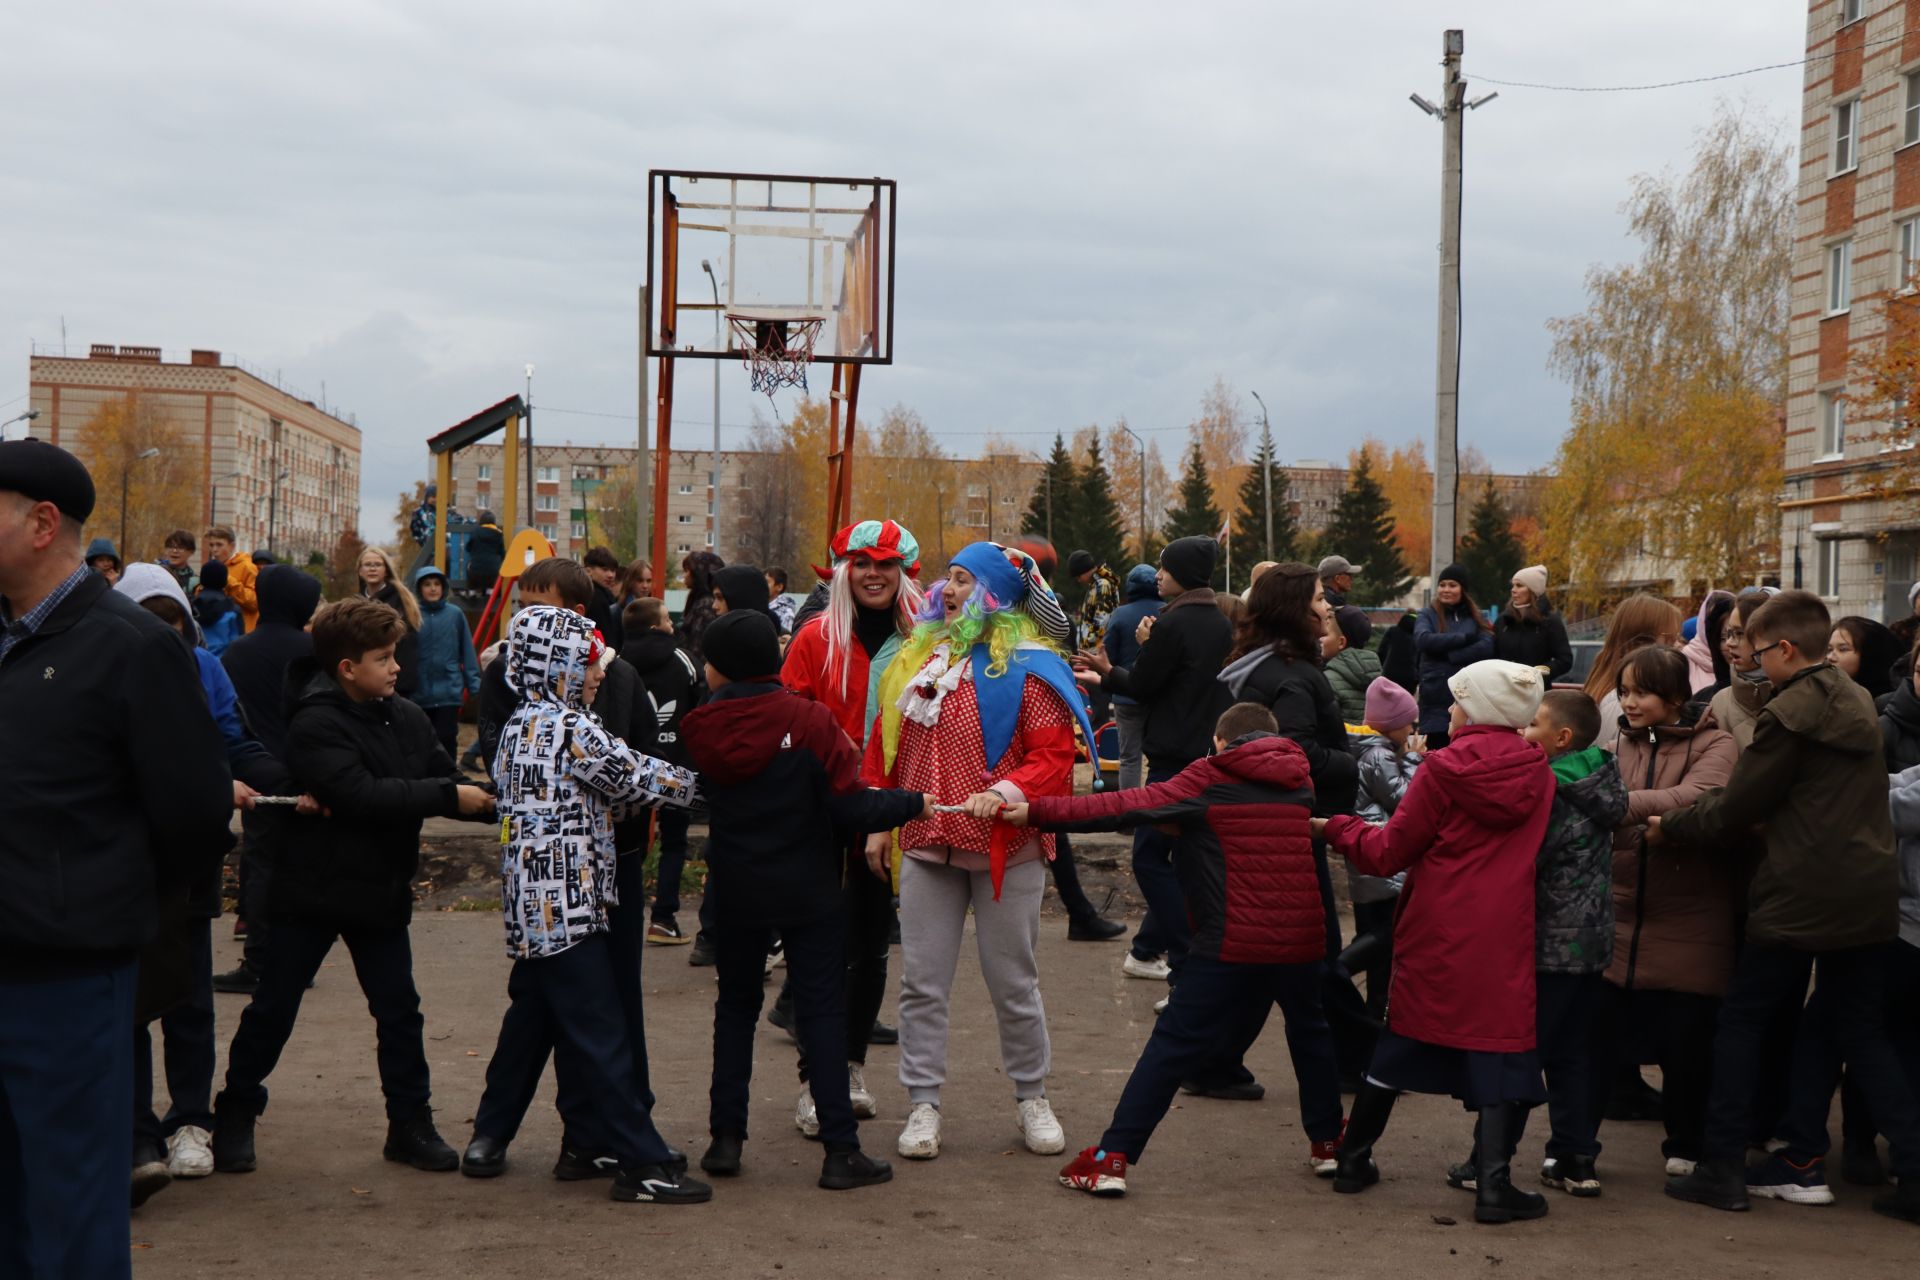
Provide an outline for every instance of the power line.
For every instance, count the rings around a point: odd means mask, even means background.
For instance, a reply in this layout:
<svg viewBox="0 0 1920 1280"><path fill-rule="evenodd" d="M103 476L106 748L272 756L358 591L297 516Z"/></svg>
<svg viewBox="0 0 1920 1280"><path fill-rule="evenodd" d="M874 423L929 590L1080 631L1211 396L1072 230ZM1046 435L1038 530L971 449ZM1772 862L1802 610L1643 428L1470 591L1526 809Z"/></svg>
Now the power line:
<svg viewBox="0 0 1920 1280"><path fill-rule="evenodd" d="M946 430L928 427L930 434L940 438L962 437L967 438L982 438L993 437L1050 439L1056 435L1069 437L1081 428L1063 429L1059 428ZM637 414L562 408L541 404L540 412L618 420L630 423L636 420ZM780 426L784 423L761 420L751 422L723 421L721 426L732 429L750 430L759 425ZM1186 424L1133 428L1143 433L1186 432L1190 427ZM671 420L674 427L707 427L711 425L711 419L676 419ZM1103 437L1107 428L1101 427Z"/></svg>
<svg viewBox="0 0 1920 1280"><path fill-rule="evenodd" d="M1731 72L1646 84L1603 86L1578 86L1516 81L1478 75L1471 77L1472 82L1507 87L1557 92L1594 93L1644 92L1726 80L1775 70L1803 67L1813 63L1832 60L1844 51L1837 49L1831 52L1813 55L1797 60L1764 65ZM1906 38L1902 35L1862 42L1860 49L1901 42Z"/></svg>

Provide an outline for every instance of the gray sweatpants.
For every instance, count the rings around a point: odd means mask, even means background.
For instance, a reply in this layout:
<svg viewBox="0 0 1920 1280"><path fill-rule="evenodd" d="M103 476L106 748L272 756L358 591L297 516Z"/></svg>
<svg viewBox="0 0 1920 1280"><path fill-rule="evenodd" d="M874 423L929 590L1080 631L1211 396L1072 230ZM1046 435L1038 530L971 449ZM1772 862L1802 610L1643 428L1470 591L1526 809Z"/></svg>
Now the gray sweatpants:
<svg viewBox="0 0 1920 1280"><path fill-rule="evenodd" d="M1035 951L1048 869L1040 859L1008 868L999 902L994 902L989 874L908 858L902 860L900 903L903 973L899 1009L900 1078L912 1102L938 1104L946 1077L950 1001L969 905L973 910L981 972L995 1007L1004 1069L1018 1100L1043 1096L1050 1063L1050 1045L1039 987Z"/></svg>
<svg viewBox="0 0 1920 1280"><path fill-rule="evenodd" d="M1115 702L1113 712L1119 743L1118 788L1124 790L1138 788L1143 784L1143 748L1146 708L1140 703L1126 704Z"/></svg>

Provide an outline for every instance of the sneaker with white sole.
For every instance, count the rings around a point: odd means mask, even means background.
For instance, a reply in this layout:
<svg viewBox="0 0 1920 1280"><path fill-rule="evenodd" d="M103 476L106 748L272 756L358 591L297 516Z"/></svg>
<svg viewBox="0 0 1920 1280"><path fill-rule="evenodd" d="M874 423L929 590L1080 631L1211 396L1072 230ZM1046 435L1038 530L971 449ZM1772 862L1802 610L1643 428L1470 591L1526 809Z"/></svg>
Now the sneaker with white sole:
<svg viewBox="0 0 1920 1280"><path fill-rule="evenodd" d="M1019 1100L1017 1107L1017 1120L1026 1148L1035 1154L1050 1155L1062 1153L1065 1148L1064 1131L1045 1096Z"/></svg>
<svg viewBox="0 0 1920 1280"><path fill-rule="evenodd" d="M1685 1177L1694 1173L1696 1168L1696 1161L1679 1157L1668 1157L1665 1162L1665 1172L1667 1177L1674 1178Z"/></svg>
<svg viewBox="0 0 1920 1280"><path fill-rule="evenodd" d="M897 1143L897 1151L904 1158L918 1160L932 1160L940 1154L941 1140L941 1116L938 1107L927 1103L918 1103L912 1107Z"/></svg>
<svg viewBox="0 0 1920 1280"><path fill-rule="evenodd" d="M198 1126L186 1125L170 1136L167 1143L168 1151L167 1168L172 1177L183 1179L208 1177L215 1171L211 1147L211 1132Z"/></svg>
<svg viewBox="0 0 1920 1280"><path fill-rule="evenodd" d="M1747 1190L1750 1196L1778 1199L1790 1203L1812 1205L1830 1205L1834 1203L1834 1196L1825 1178L1823 1158L1815 1157L1799 1165L1783 1153L1777 1153L1761 1163L1748 1168L1745 1177Z"/></svg>
<svg viewBox="0 0 1920 1280"><path fill-rule="evenodd" d="M1156 956L1145 960L1139 958L1129 951L1123 959L1122 966L1123 972L1126 976L1147 980L1167 981L1170 975L1170 967L1164 959Z"/></svg>
<svg viewBox="0 0 1920 1280"><path fill-rule="evenodd" d="M796 1103L794 1118L795 1127L807 1138L817 1140L821 1131L815 1103L809 1086L803 1084Z"/></svg>
<svg viewBox="0 0 1920 1280"><path fill-rule="evenodd" d="M1156 1015L1164 1013L1170 1002L1170 995L1160 999L1154 1003L1153 1010Z"/></svg>
<svg viewBox="0 0 1920 1280"><path fill-rule="evenodd" d="M1058 1179L1063 1186L1101 1197L1122 1197L1126 1191L1127 1159L1122 1153L1109 1153L1097 1148L1087 1148L1059 1172Z"/></svg>
<svg viewBox="0 0 1920 1280"><path fill-rule="evenodd" d="M858 1118L873 1118L878 1113L875 1099L864 1083L864 1063L848 1062L849 1095L854 1115Z"/></svg>

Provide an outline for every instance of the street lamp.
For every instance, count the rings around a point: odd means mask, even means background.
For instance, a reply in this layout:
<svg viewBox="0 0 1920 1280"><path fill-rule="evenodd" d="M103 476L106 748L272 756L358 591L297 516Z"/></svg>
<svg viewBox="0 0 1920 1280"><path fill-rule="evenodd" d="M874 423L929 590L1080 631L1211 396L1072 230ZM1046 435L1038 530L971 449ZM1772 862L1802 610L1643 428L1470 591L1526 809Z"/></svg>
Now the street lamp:
<svg viewBox="0 0 1920 1280"><path fill-rule="evenodd" d="M24 412L12 418L0 423L0 440L4 440L5 428L16 422L26 421L30 422L40 417L40 410L33 409Z"/></svg>
<svg viewBox="0 0 1920 1280"><path fill-rule="evenodd" d="M283 469L273 475L269 490L269 511L267 535L267 548L270 554L274 552L277 509L277 495L279 483L289 477L291 471Z"/></svg>
<svg viewBox="0 0 1920 1280"><path fill-rule="evenodd" d="M217 496L219 486L230 480L238 479L243 473L239 469L222 477L210 487L208 524L217 524Z"/></svg>
<svg viewBox="0 0 1920 1280"><path fill-rule="evenodd" d="M1270 561L1274 559L1272 493L1271 488L1271 475L1274 462L1272 451L1272 440L1267 408L1257 391L1251 391L1252 396L1261 407L1263 424L1262 447L1265 460L1263 472L1263 483L1265 518L1265 558Z"/></svg>
<svg viewBox="0 0 1920 1280"><path fill-rule="evenodd" d="M531 362L525 365L526 390L524 400L524 413L526 421L526 521L529 526L536 525L535 500L535 459L531 396L531 380L536 368Z"/></svg>
<svg viewBox="0 0 1920 1280"><path fill-rule="evenodd" d="M138 453L123 466L120 512L120 524L118 550L122 557L124 564L128 553L127 542L127 517L129 478L133 463L149 459L158 456L162 451L157 447L151 447Z"/></svg>
<svg viewBox="0 0 1920 1280"><path fill-rule="evenodd" d="M1136 443L1139 475L1139 543L1141 558L1145 560L1148 541L1148 533L1146 517L1147 507L1146 497L1147 485L1146 459L1144 440L1128 425L1123 421L1118 424Z"/></svg>
<svg viewBox="0 0 1920 1280"><path fill-rule="evenodd" d="M720 475L721 465L720 382L720 362L717 358L713 363L714 382L713 389L713 432L711 498L711 514L714 553L719 554L721 519ZM723 316L720 308L717 281L709 260L701 259L702 269L708 276L713 293L716 353L720 350Z"/></svg>

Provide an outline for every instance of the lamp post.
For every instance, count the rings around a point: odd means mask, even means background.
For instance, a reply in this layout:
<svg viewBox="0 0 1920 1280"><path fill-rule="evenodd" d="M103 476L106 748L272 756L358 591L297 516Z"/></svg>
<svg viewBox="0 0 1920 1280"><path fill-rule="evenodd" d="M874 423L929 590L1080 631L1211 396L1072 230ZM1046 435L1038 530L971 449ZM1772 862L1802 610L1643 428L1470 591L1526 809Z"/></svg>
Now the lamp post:
<svg viewBox="0 0 1920 1280"><path fill-rule="evenodd" d="M269 490L269 509L267 535L267 548L270 554L274 552L277 514L277 502L278 484L290 476L290 471L283 469L273 475Z"/></svg>
<svg viewBox="0 0 1920 1280"><path fill-rule="evenodd" d="M212 525L218 523L217 514L217 498L219 486L231 480L238 479L243 473L239 469L222 477L210 487L208 523Z"/></svg>
<svg viewBox="0 0 1920 1280"><path fill-rule="evenodd" d="M1270 561L1274 559L1272 494L1271 489L1271 474L1274 463L1270 425L1267 408L1256 390L1251 394L1262 409L1262 448L1264 457L1263 484L1265 519L1265 558Z"/></svg>
<svg viewBox="0 0 1920 1280"><path fill-rule="evenodd" d="M1142 439L1126 422L1120 422L1120 427L1136 442L1139 476L1139 522L1138 527L1139 547L1142 560L1146 558L1145 554L1148 542L1146 490L1147 482L1145 447Z"/></svg>
<svg viewBox="0 0 1920 1280"><path fill-rule="evenodd" d="M0 423L0 440L4 439L6 427L18 422L24 421L31 422L40 416L40 410L32 409Z"/></svg>
<svg viewBox="0 0 1920 1280"><path fill-rule="evenodd" d="M713 362L713 428L711 494L712 550L718 555L720 544L721 514L720 478L721 466L720 382L720 361L716 358ZM701 265L712 286L714 303L715 341L716 352L721 350L723 316L720 308L717 281L709 260L702 259Z"/></svg>
<svg viewBox="0 0 1920 1280"><path fill-rule="evenodd" d="M129 496L129 479L133 464L159 455L162 451L157 447L151 447L136 454L123 466L122 475L119 540L117 548L124 564L128 553L127 546L127 512Z"/></svg>
<svg viewBox="0 0 1920 1280"><path fill-rule="evenodd" d="M526 473L526 524L537 527L535 508L535 460L531 396L531 380L536 368L531 362L525 365L525 380L524 414L526 422L526 446L527 450Z"/></svg>

